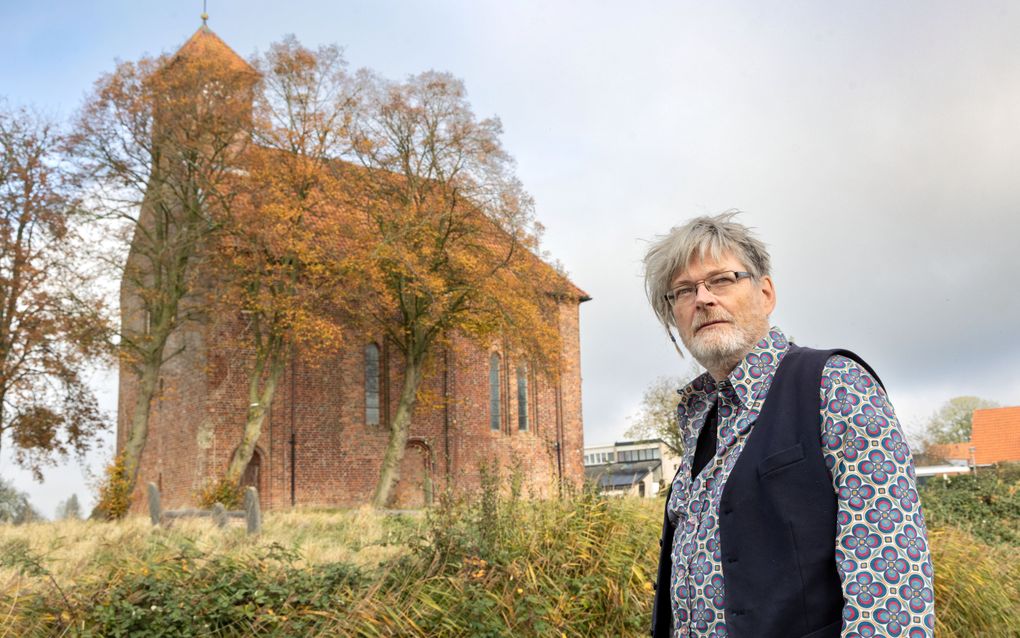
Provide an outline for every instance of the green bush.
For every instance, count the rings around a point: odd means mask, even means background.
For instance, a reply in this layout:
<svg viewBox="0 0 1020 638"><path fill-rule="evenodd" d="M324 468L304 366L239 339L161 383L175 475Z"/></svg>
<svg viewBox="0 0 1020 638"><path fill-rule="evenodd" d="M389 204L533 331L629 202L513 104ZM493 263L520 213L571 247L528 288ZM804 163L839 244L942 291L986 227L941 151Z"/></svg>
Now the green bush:
<svg viewBox="0 0 1020 638"><path fill-rule="evenodd" d="M943 479L934 478L921 488L920 493L927 522L930 529L951 526L965 530L987 543L994 544L1003 543L1015 546L1020 545L1020 473L1015 466L1005 466L1001 468L982 469L976 474L959 476Z"/></svg>
<svg viewBox="0 0 1020 638"><path fill-rule="evenodd" d="M75 635L85 637L161 637L279 635L284 628L289 635L302 635L327 623L322 610L338 611L348 606L368 582L359 569L343 563L329 563L297 567L298 555L276 544L248 548L228 555L205 555L185 540L138 566L108 568L101 582L79 586L56 597L43 590L22 594L20 635ZM27 575L43 576L47 574L38 557L31 555L22 544L4 547L0 561L7 565L18 564Z"/></svg>

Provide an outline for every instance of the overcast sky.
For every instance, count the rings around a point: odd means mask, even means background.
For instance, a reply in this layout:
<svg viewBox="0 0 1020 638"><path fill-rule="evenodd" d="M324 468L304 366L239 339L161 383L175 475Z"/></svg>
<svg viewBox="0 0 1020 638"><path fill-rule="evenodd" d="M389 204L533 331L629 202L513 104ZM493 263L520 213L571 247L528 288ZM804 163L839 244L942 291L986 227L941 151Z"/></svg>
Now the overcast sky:
<svg viewBox="0 0 1020 638"><path fill-rule="evenodd" d="M209 26L244 57L291 33L306 45L339 43L352 68L369 67L393 79L434 68L463 78L477 114L502 118L505 147L517 158L519 175L536 200L547 249L564 263L575 283L594 297L580 308L585 442L594 445L620 439L650 380L687 370L654 320L642 292L641 261L648 239L696 215L738 208L771 248L779 303L773 321L804 345L847 347L864 357L881 374L904 425L916 429L937 406L954 395L974 394L1008 405L1020 405L1020 255L1020 2L781 2L413 1L209 0ZM14 105L33 105L56 117L69 117L97 77L121 61L174 50L200 26L201 1L4 1L0 7L0 92ZM13 480L47 517L72 488L88 508L93 500L77 463L49 471L42 486L12 466L6 452L0 459L0 476ZM94 380L108 409L115 407L111 377ZM110 445L88 461L96 471L110 455Z"/></svg>

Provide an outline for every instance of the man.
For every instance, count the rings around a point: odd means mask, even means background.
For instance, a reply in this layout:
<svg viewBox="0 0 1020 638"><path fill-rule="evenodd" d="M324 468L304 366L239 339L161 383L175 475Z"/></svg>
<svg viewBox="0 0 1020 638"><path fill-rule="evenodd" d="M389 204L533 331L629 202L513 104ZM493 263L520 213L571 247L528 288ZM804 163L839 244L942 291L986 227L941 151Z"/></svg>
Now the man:
<svg viewBox="0 0 1020 638"><path fill-rule="evenodd" d="M795 346L768 319L777 302L768 253L761 241L729 213L693 219L652 244L645 259L647 292L656 314L671 334L675 327L685 347L707 371L679 392L678 423L684 442L682 461L667 496L651 635L657 637L803 638L932 637L934 624L932 570L911 457L892 407L877 376L857 355L845 350L816 350Z"/></svg>

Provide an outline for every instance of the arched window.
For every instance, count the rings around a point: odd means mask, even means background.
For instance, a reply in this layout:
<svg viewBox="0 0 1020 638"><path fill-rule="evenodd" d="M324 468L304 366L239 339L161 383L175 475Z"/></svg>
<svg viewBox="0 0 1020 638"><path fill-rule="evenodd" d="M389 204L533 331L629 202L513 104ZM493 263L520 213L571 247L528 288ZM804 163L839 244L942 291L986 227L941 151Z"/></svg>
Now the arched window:
<svg viewBox="0 0 1020 638"><path fill-rule="evenodd" d="M490 360L489 380L490 394L490 428L497 431L500 430L500 356L496 353L492 353Z"/></svg>
<svg viewBox="0 0 1020 638"><path fill-rule="evenodd" d="M365 362L364 366L365 376L365 413L366 425L380 425L380 347L374 343L368 343L365 348Z"/></svg>
<svg viewBox="0 0 1020 638"><path fill-rule="evenodd" d="M521 363L516 369L517 393L518 427L520 431L524 431L528 430L528 394L527 369L525 365Z"/></svg>

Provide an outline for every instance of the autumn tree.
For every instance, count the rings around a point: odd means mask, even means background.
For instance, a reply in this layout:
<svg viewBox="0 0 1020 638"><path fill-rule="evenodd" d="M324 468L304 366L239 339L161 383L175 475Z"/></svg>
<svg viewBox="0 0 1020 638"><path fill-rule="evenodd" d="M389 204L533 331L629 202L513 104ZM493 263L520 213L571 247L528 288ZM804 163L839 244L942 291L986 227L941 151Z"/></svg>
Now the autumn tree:
<svg viewBox="0 0 1020 638"><path fill-rule="evenodd" d="M513 161L500 143L501 126L497 118L479 119L471 112L462 83L446 73L426 72L402 82L390 82L365 73L360 76L357 107L350 125L351 155L364 169L360 170L344 165L354 208L360 211L361 223L351 231L365 234L350 248L358 277L351 277L365 303L361 317L364 329L389 339L403 358L404 377L373 501L378 508L388 504L405 450L413 412L427 367L460 334L485 347L499 341L508 352L551 374L556 374L560 353L556 302L565 294L564 279L536 256L539 228L534 220L532 201L513 173Z"/></svg>
<svg viewBox="0 0 1020 638"><path fill-rule="evenodd" d="M677 454L683 454L683 438L679 430L676 413L678 401L678 391L704 370L702 370L694 363L684 376L662 376L655 379L644 392L637 413L629 417L630 424L624 435L630 439L656 438L661 439Z"/></svg>
<svg viewBox="0 0 1020 638"><path fill-rule="evenodd" d="M180 346L170 347L172 335L186 322L202 318L201 289L195 277L206 251L236 193L229 187L250 139L251 91L257 74L204 26L174 55L122 63L113 72L100 78L81 109L72 141L84 189L91 193L89 203L96 216L117 226L122 241L115 246L117 268L122 267L120 352L121 374L133 377L136 389L126 420L127 440L121 450L116 484L131 494L138 476L139 460L147 438L150 410L162 366L180 351ZM103 511L102 500L96 510Z"/></svg>
<svg viewBox="0 0 1020 638"><path fill-rule="evenodd" d="M220 274L217 291L218 303L228 313L241 311L240 330L233 335L237 349L249 353L247 371L247 406L244 431L225 472L226 494L235 493L243 473L250 461L280 379L288 362L300 351L303 362L314 365L323 355L336 351L341 342L346 284L342 246L349 239L350 215L339 202L337 174L330 166L343 151L345 126L351 104L350 84L340 50L332 45L309 50L290 37L274 45L254 63L262 78L255 93L254 138L257 145L246 152L244 178L238 182L239 198L228 215L216 269Z"/></svg>
<svg viewBox="0 0 1020 638"><path fill-rule="evenodd" d="M0 102L0 442L10 442L15 461L42 480L41 467L73 452L81 457L107 425L87 382L92 365L102 362L106 354L109 326L103 302L96 293L90 270L81 258L83 220L80 208L67 181L60 152L61 136L54 125L25 110L8 110Z"/></svg>

